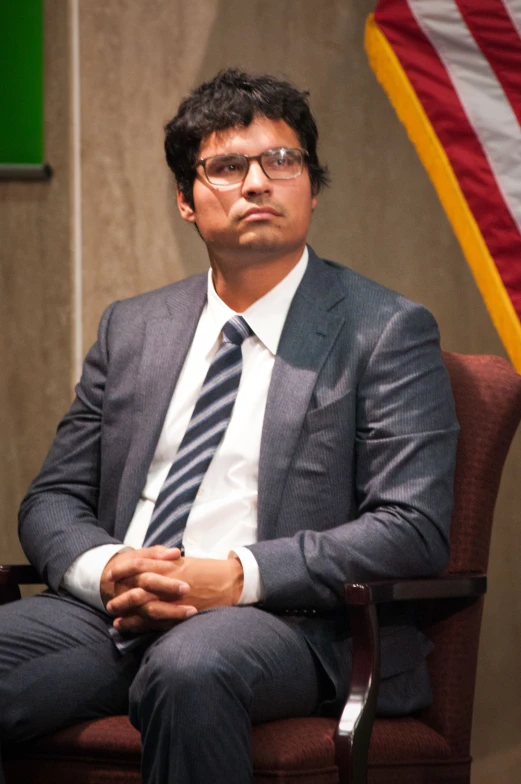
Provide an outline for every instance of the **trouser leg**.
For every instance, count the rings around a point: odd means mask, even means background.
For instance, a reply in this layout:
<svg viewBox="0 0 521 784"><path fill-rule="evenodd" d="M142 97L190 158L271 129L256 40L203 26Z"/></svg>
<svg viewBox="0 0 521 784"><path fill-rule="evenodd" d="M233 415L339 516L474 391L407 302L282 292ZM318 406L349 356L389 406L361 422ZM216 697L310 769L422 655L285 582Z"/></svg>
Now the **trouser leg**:
<svg viewBox="0 0 521 784"><path fill-rule="evenodd" d="M128 690L137 668L137 661L133 654L122 657L116 650L108 633L107 616L78 601L48 592L0 607L0 737L1 741L24 741L79 721L102 716L126 712L128 705Z"/></svg>
<svg viewBox="0 0 521 784"><path fill-rule="evenodd" d="M143 782L151 784L241 784L252 781L251 724L272 719L313 713L320 698L316 662L301 634L278 618L254 607L233 607L201 613L178 625L154 643L146 652L130 692L130 719L143 735Z"/></svg>

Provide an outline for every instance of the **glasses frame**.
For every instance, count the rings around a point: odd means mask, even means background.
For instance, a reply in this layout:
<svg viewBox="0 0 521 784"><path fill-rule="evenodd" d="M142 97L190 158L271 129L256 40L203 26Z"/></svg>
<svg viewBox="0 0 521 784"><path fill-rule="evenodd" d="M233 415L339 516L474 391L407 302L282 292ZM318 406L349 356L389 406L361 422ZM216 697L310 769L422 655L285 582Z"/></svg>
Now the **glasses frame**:
<svg viewBox="0 0 521 784"><path fill-rule="evenodd" d="M223 153L198 160L195 165L195 168L202 166L206 180L211 185L215 187L226 187L229 185L237 185L243 182L248 175L252 161L257 161L264 174L269 180L286 181L297 178L303 173L306 160L309 156L308 151L303 148L297 147L288 148L286 147L275 147L264 151L258 155L251 156L239 153ZM235 182L229 183L216 183L211 181L208 175L206 167L207 162L216 158L225 157L228 155L233 155L246 160L247 166L243 177ZM300 172L289 177L272 177L265 170L261 160L263 156L281 150L288 152L297 151L302 154L302 166Z"/></svg>

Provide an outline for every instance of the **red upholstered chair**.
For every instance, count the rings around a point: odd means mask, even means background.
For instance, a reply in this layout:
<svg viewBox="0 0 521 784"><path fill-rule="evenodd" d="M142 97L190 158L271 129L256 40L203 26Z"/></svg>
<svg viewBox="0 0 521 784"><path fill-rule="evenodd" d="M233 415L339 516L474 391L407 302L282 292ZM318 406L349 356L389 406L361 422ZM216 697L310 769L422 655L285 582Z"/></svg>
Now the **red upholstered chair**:
<svg viewBox="0 0 521 784"><path fill-rule="evenodd" d="M349 700L340 719L308 718L274 721L253 728L253 754L256 783L305 784L470 784L470 735L479 635L493 511L505 457L521 416L521 379L504 360L495 357L444 355L451 376L461 428L457 462L456 495L452 529L452 559L445 576L435 580L396 581L346 586L346 612L350 613L353 631L354 663ZM7 783L43 784L106 784L139 782L140 738L125 716L121 716L82 723L26 745L4 750ZM404 719L373 719L378 678L378 627L375 608L379 602L420 599L424 630L437 646L429 661L435 699L431 708ZM17 584L38 581L31 567L0 567L1 601L9 601L19 595Z"/></svg>

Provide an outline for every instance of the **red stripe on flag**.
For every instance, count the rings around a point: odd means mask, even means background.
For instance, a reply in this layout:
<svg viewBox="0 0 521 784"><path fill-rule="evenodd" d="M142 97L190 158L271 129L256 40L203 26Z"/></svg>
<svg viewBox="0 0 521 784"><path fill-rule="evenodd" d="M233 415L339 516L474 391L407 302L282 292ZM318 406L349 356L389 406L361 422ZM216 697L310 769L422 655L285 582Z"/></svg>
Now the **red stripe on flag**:
<svg viewBox="0 0 521 784"><path fill-rule="evenodd" d="M455 0L469 29L500 83L516 116L518 122L521 126L521 41L512 21L501 0L482 0L478 3L473 0Z"/></svg>
<svg viewBox="0 0 521 784"><path fill-rule="evenodd" d="M521 236L501 193L482 147L464 110L450 78L438 54L417 23L405 0L381 0L375 12L375 20L391 45L416 93L448 157L461 189L478 225L517 313L521 320L521 271L515 271L521 257Z"/></svg>

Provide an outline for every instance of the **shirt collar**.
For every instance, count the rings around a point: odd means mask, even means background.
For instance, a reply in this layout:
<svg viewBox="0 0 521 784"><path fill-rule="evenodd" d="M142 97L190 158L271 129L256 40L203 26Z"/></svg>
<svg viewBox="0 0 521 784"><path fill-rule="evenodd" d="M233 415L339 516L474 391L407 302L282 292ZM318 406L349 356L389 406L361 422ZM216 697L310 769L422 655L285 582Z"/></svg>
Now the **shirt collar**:
<svg viewBox="0 0 521 784"><path fill-rule="evenodd" d="M309 254L306 246L300 260L292 269L276 286L255 302L241 314L253 331L258 339L275 355L286 318L293 298L307 268ZM205 355L209 352L214 345L225 323L236 313L225 304L216 293L213 283L211 268L208 273L208 294L206 314L207 326L207 341Z"/></svg>

